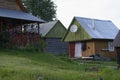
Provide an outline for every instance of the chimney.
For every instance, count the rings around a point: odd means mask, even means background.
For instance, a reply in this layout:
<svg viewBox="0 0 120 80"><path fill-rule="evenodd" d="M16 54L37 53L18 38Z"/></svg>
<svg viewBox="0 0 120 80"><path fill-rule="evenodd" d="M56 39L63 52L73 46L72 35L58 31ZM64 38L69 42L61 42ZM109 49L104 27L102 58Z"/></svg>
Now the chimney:
<svg viewBox="0 0 120 80"><path fill-rule="evenodd" d="M92 20L92 27L94 31L95 29L95 23L93 18Z"/></svg>

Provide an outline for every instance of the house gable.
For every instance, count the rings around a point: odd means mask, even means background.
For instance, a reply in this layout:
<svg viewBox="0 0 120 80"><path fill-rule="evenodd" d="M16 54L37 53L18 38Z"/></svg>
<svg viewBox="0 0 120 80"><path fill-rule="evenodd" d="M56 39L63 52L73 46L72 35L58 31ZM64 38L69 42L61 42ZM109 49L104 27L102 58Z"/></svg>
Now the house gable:
<svg viewBox="0 0 120 80"><path fill-rule="evenodd" d="M22 4L21 0L0 0L0 8L5 8L14 10L25 11L25 9L23 5Z"/></svg>
<svg viewBox="0 0 120 80"><path fill-rule="evenodd" d="M63 24L59 21L57 21L57 22L53 27L46 35L45 37L48 38L48 37L51 38L62 38L63 36L66 32L67 31Z"/></svg>
<svg viewBox="0 0 120 80"><path fill-rule="evenodd" d="M66 41L71 42L76 41L80 41L92 39L110 39L110 40L115 38L115 37L119 30L112 22L113 21L105 20L101 20L88 18L78 17L74 17L74 18L70 26L69 27L68 31L63 40ZM78 30L74 32L73 32L69 30L73 28L70 28L74 25L73 24L77 25L78 29Z"/></svg>
<svg viewBox="0 0 120 80"><path fill-rule="evenodd" d="M90 40L91 38L91 37L85 30L78 22L75 18L74 18L69 28L68 29L68 30L63 40L67 42L79 41L86 40ZM78 29L76 32L71 32L70 29L72 24L73 26L73 24L77 25Z"/></svg>

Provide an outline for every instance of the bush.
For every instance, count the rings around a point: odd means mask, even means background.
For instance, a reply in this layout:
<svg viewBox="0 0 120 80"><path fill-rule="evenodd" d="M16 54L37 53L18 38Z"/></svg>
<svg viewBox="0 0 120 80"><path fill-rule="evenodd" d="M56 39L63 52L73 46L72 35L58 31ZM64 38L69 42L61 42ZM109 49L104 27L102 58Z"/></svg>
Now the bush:
<svg viewBox="0 0 120 80"><path fill-rule="evenodd" d="M33 51L40 52L44 52L46 45L46 43L43 38L40 38L39 44L33 43L31 43L27 44L24 48L20 48L23 50L28 51L32 52L30 51L35 52Z"/></svg>
<svg viewBox="0 0 120 80"><path fill-rule="evenodd" d="M46 43L44 39L42 38L40 38L39 48L40 52L44 52L45 51Z"/></svg>
<svg viewBox="0 0 120 80"><path fill-rule="evenodd" d="M0 47L2 48L6 48L11 45L9 43L10 41L10 33L7 31L3 31L1 32L0 33Z"/></svg>

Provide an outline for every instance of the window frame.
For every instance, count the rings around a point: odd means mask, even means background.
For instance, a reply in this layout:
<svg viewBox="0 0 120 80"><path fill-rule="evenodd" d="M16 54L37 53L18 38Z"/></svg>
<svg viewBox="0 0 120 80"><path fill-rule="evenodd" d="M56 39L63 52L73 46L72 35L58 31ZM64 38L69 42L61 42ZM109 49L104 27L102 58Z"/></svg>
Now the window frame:
<svg viewBox="0 0 120 80"><path fill-rule="evenodd" d="M112 52L116 49L115 48L112 41L109 41L108 44L108 49L111 53Z"/></svg>

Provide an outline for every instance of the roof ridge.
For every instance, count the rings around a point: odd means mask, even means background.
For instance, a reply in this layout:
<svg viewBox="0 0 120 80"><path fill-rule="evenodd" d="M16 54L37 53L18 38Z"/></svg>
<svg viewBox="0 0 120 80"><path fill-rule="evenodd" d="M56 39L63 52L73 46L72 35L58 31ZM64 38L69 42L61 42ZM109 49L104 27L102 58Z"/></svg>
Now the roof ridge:
<svg viewBox="0 0 120 80"><path fill-rule="evenodd" d="M43 31L45 32L41 31L43 33L40 33L44 35L42 36L46 36L51 30L52 28L53 30L53 28L58 21L58 20L54 21L50 21L45 23L40 24L40 28L45 30Z"/></svg>
<svg viewBox="0 0 120 80"><path fill-rule="evenodd" d="M43 24L47 24L52 23L54 22L57 23L58 20L53 20L55 21L49 21L45 23L41 23Z"/></svg>
<svg viewBox="0 0 120 80"><path fill-rule="evenodd" d="M99 21L103 21L112 22L111 20L107 20L99 19L92 18L82 17L75 16L75 18L79 18L86 19Z"/></svg>

